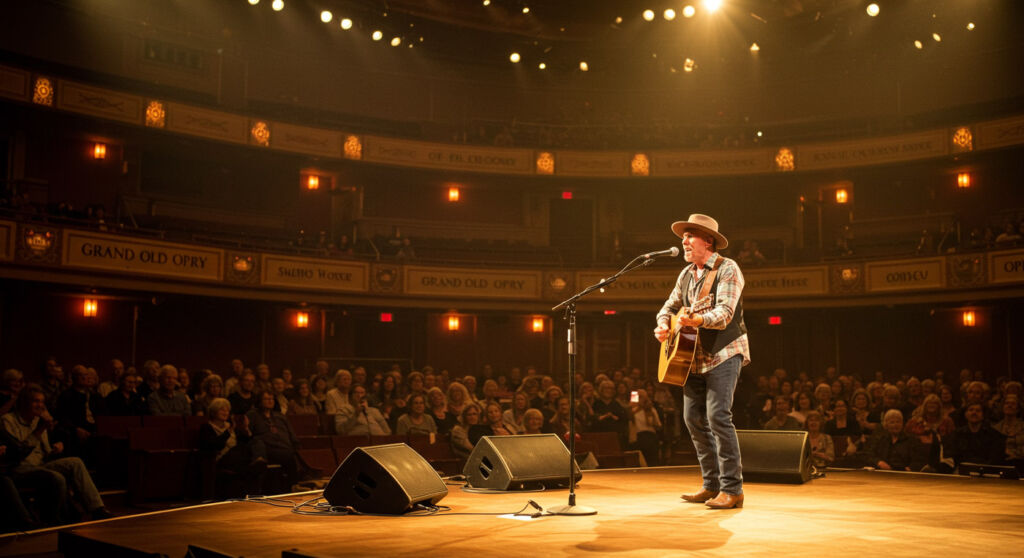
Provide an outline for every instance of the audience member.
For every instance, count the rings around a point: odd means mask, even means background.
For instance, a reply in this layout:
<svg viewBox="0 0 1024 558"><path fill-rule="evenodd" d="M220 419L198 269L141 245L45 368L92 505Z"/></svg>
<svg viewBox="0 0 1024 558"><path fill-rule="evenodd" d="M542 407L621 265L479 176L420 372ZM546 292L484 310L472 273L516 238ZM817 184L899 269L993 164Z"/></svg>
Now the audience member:
<svg viewBox="0 0 1024 558"><path fill-rule="evenodd" d="M952 441L950 453L956 466L965 462L981 464L1001 464L1006 462L1006 438L986 423L985 416L984 404L980 402L967 403L963 410L965 424L955 430Z"/></svg>
<svg viewBox="0 0 1024 558"><path fill-rule="evenodd" d="M226 399L218 397L210 401L206 408L208 421L200 426L198 441L199 450L213 452L218 475L237 475L242 481L244 493L222 493L221 497L234 497L261 493L261 476L267 465L266 449L262 441L253 439L248 416L242 414L237 425L230 422L231 410L231 403Z"/></svg>
<svg viewBox="0 0 1024 558"><path fill-rule="evenodd" d="M475 445L482 436L493 436L514 435L516 432L514 427L504 423L502 410L499 404L492 403L485 406L483 416L484 422L471 426L468 431L468 437L470 442Z"/></svg>
<svg viewBox="0 0 1024 558"><path fill-rule="evenodd" d="M763 426L763 430L800 430L802 427L799 421L793 417L790 408L790 399L784 396L780 395L775 398L774 403L775 414Z"/></svg>
<svg viewBox="0 0 1024 558"><path fill-rule="evenodd" d="M1024 465L1024 423L1021 419L1020 398L1014 394L1009 394L1004 399L1002 405L1002 420L992 425L995 430L1006 437L1005 456L1007 461L1015 465L1021 472Z"/></svg>
<svg viewBox="0 0 1024 558"><path fill-rule="evenodd" d="M4 371L0 388L0 415L5 414L13 409L19 392L25 387L24 374L20 371L12 368Z"/></svg>
<svg viewBox="0 0 1024 558"><path fill-rule="evenodd" d="M319 402L313 397L308 380L301 379L295 382L295 397L289 401L288 409L290 414L301 415L317 415L324 412L323 402Z"/></svg>
<svg viewBox="0 0 1024 558"><path fill-rule="evenodd" d="M540 410L532 408L528 408L524 414L523 419L524 428L521 434L535 434L550 433L550 423L546 423Z"/></svg>
<svg viewBox="0 0 1024 558"><path fill-rule="evenodd" d="M230 375L224 382L224 392L228 397L237 391L242 377L245 372L243 360L235 358L230 363Z"/></svg>
<svg viewBox="0 0 1024 558"><path fill-rule="evenodd" d="M977 403L981 403L984 410L985 394L987 387L982 381L971 381L966 383L964 403L960 408L950 414L955 425L959 428L967 425L966 410L968 406Z"/></svg>
<svg viewBox="0 0 1024 558"><path fill-rule="evenodd" d="M346 369L340 369L336 371L334 378L333 387L327 393L325 403L325 410L326 414L336 417L344 407L350 406L349 396L352 388L352 377L350 371Z"/></svg>
<svg viewBox="0 0 1024 558"><path fill-rule="evenodd" d="M409 396L408 405L409 411L398 419L395 433L399 435L411 435L436 434L438 430L432 416L426 412L426 399L424 395L420 393L414 393Z"/></svg>
<svg viewBox="0 0 1024 558"><path fill-rule="evenodd" d="M156 392L152 393L148 399L149 412L153 415L170 415L189 416L191 412L191 404L183 393L176 391L178 372L177 368L169 364L161 366L158 376L160 387Z"/></svg>
<svg viewBox="0 0 1024 558"><path fill-rule="evenodd" d="M203 416L207 414L207 409L209 405L213 400L224 397L223 388L223 379L217 374L211 374L201 381L199 393L192 402L192 414L198 416Z"/></svg>
<svg viewBox="0 0 1024 558"><path fill-rule="evenodd" d="M108 394L104 401L104 412L109 415L116 416L141 416L149 413L149 407L145 400L137 393L137 387L141 381L133 371L127 371L119 377L119 384L117 390Z"/></svg>
<svg viewBox="0 0 1024 558"><path fill-rule="evenodd" d="M63 369L52 356L45 361L43 379L40 386L45 396L45 401L47 408L54 408L57 398L64 390L67 386Z"/></svg>
<svg viewBox="0 0 1024 558"><path fill-rule="evenodd" d="M366 388L360 384L352 387L348 398L349 402L343 405L334 416L335 431L339 434L348 435L388 435L393 433L389 423L377 408L370 406L366 398Z"/></svg>
<svg viewBox="0 0 1024 558"><path fill-rule="evenodd" d="M822 431L824 420L823 414L816 410L812 410L807 413L805 424L806 431L808 432L808 439L811 451L811 457L815 467L822 468L830 466L835 459L835 449L832 437L826 433Z"/></svg>
<svg viewBox="0 0 1024 558"><path fill-rule="evenodd" d="M229 394L227 398L231 403L232 407L232 414L236 415L245 414L254 408L257 401L256 398L255 385L256 381L253 373L243 373L237 384L237 388L234 392Z"/></svg>
<svg viewBox="0 0 1024 558"><path fill-rule="evenodd" d="M298 453L299 441L287 419L282 414L275 410L276 399L271 392L263 392L257 396L258 405L246 414L254 438L263 444L265 451L265 457L268 463L281 465L284 477L284 490L290 490L292 485L298 480L298 473L300 462Z"/></svg>
<svg viewBox="0 0 1024 558"><path fill-rule="evenodd" d="M620 435L620 443L626 444L629 420L628 412L615 398L615 385L609 380L605 380L599 385L598 396L593 405L595 419L592 426L592 430L598 432L614 432Z"/></svg>
<svg viewBox="0 0 1024 558"><path fill-rule="evenodd" d="M456 415L448 410L447 399L441 388L435 386L428 389L427 396L430 410L430 414L436 426L438 435L446 436L450 434L452 427L456 424L457 420Z"/></svg>
<svg viewBox="0 0 1024 558"><path fill-rule="evenodd" d="M270 385L270 391L274 396L276 400L276 408L281 414L288 415L290 411L289 408L289 401L285 393L285 383L283 379L279 377L271 378Z"/></svg>
<svg viewBox="0 0 1024 558"><path fill-rule="evenodd" d="M629 434L630 447L640 450L648 466L660 466L660 438L658 433L663 427L660 417L645 389L636 390L637 396L637 401L631 403ZM565 412L568 413L568 399L563 398L559 402L560 412L563 400L566 406Z"/></svg>
<svg viewBox="0 0 1024 558"><path fill-rule="evenodd" d="M479 424L481 413L480 407L474 403L468 403L463 407L458 424L453 427L451 433L451 443L453 451L460 459L465 459L469 456L473 449L475 444L469 440L469 431L475 426Z"/></svg>
<svg viewBox="0 0 1024 558"><path fill-rule="evenodd" d="M904 432L904 424L902 412L895 408L890 408L883 414L881 431L876 435L870 446L870 465L878 469L889 470L919 471L927 464L926 456L917 438Z"/></svg>
<svg viewBox="0 0 1024 558"><path fill-rule="evenodd" d="M119 385L119 381L125 370L124 363L120 360L115 358L110 361L108 365L108 379L99 384L97 388L97 393L104 398L112 392L118 389Z"/></svg>
<svg viewBox="0 0 1024 558"><path fill-rule="evenodd" d="M471 395L466 387L460 382L450 382L447 392L448 404L448 410L460 417L466 406L473 402Z"/></svg>
<svg viewBox="0 0 1024 558"><path fill-rule="evenodd" d="M503 412L503 418L504 422L514 427L517 433L521 433L525 430L524 422L525 413L529 408L529 402L527 394L523 391L518 391L513 394L511 407Z"/></svg>

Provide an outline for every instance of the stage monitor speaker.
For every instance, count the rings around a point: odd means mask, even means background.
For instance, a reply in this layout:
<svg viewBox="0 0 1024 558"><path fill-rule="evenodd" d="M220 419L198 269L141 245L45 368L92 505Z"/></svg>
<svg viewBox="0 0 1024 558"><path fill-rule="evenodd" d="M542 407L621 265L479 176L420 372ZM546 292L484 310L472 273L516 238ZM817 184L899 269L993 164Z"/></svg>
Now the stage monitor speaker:
<svg viewBox="0 0 1024 558"><path fill-rule="evenodd" d="M811 451L807 431L737 430L741 455L743 478L753 482L769 482L801 484L810 480L812 471Z"/></svg>
<svg viewBox="0 0 1024 558"><path fill-rule="evenodd" d="M511 436L484 436L477 443L467 461L463 471L469 487L508 491L538 488L569 487L568 469L570 460L568 449L556 434L536 434ZM574 475L577 481L583 476L577 465L573 462Z"/></svg>
<svg viewBox="0 0 1024 558"><path fill-rule="evenodd" d="M418 504L434 505L448 494L447 486L428 462L414 450L404 443L362 447L354 448L340 465L324 490L323 497L333 506L349 506L359 512L397 515L408 511Z"/></svg>

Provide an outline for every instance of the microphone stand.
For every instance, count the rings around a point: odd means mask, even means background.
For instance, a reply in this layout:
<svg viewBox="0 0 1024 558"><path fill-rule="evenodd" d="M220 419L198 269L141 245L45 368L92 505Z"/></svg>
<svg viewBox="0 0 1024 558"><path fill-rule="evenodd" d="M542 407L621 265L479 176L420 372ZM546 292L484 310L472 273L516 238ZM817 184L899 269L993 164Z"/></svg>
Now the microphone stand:
<svg viewBox="0 0 1024 558"><path fill-rule="evenodd" d="M568 445L569 453L569 491L568 504L564 506L559 506L546 510L552 515L580 516L597 514L597 510L587 506L577 506L575 491L576 480L574 474L577 469L575 461L576 388L575 384L576 366L576 302L593 291L604 288L614 282L621 276L636 269L649 266L654 261L653 257L640 256L630 262L614 275L588 287L552 308L552 312L565 308L564 319L568 319L568 358L570 417L570 424Z"/></svg>

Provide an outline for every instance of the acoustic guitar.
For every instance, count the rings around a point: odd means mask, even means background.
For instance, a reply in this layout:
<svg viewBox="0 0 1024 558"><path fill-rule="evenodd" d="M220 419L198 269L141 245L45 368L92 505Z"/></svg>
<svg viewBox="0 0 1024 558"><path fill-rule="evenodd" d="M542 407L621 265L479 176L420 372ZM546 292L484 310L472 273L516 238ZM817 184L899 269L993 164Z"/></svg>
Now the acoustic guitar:
<svg viewBox="0 0 1024 558"><path fill-rule="evenodd" d="M679 325L679 319L710 309L710 305L697 308L689 307L683 307L675 315L671 316L669 326L669 337L662 342L659 355L658 376L658 381L683 387L693 366L697 343L699 328Z"/></svg>

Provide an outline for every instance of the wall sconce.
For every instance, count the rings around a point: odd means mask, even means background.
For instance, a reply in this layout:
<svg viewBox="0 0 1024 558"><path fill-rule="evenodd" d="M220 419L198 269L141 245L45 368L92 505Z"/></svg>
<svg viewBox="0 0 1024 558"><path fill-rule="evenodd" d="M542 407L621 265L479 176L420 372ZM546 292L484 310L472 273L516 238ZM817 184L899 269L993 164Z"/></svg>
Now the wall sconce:
<svg viewBox="0 0 1024 558"><path fill-rule="evenodd" d="M453 315L447 317L447 327L449 331L458 331L460 328L460 317Z"/></svg>
<svg viewBox="0 0 1024 558"><path fill-rule="evenodd" d="M970 172L961 172L957 174L957 187L960 189L967 189L971 187L971 183L972 181Z"/></svg>
<svg viewBox="0 0 1024 558"><path fill-rule="evenodd" d="M107 144L100 142L96 142L93 146L92 153L92 157L96 160L105 160L107 156Z"/></svg>
<svg viewBox="0 0 1024 558"><path fill-rule="evenodd" d="M542 333L544 330L544 325L545 320L541 317L534 317L532 320L532 331L535 333Z"/></svg>
<svg viewBox="0 0 1024 558"><path fill-rule="evenodd" d="M461 192L459 187L452 186L448 188L448 202L456 202L460 201Z"/></svg>
<svg viewBox="0 0 1024 558"><path fill-rule="evenodd" d="M976 313L972 310L966 310L962 312L962 322L965 327L976 327Z"/></svg>
<svg viewBox="0 0 1024 558"><path fill-rule="evenodd" d="M85 299L83 305L83 316L91 318L97 317L98 309L98 301L95 299Z"/></svg>
<svg viewBox="0 0 1024 558"><path fill-rule="evenodd" d="M315 191L319 189L320 185L320 177L316 175L311 175L306 176L305 185L306 189L310 191Z"/></svg>
<svg viewBox="0 0 1024 558"><path fill-rule="evenodd" d="M844 188L840 188L835 191L835 200L837 204L846 204L849 200L849 192Z"/></svg>
<svg viewBox="0 0 1024 558"><path fill-rule="evenodd" d="M295 316L295 324L297 328L303 329L308 328L309 324L309 312L297 312Z"/></svg>

